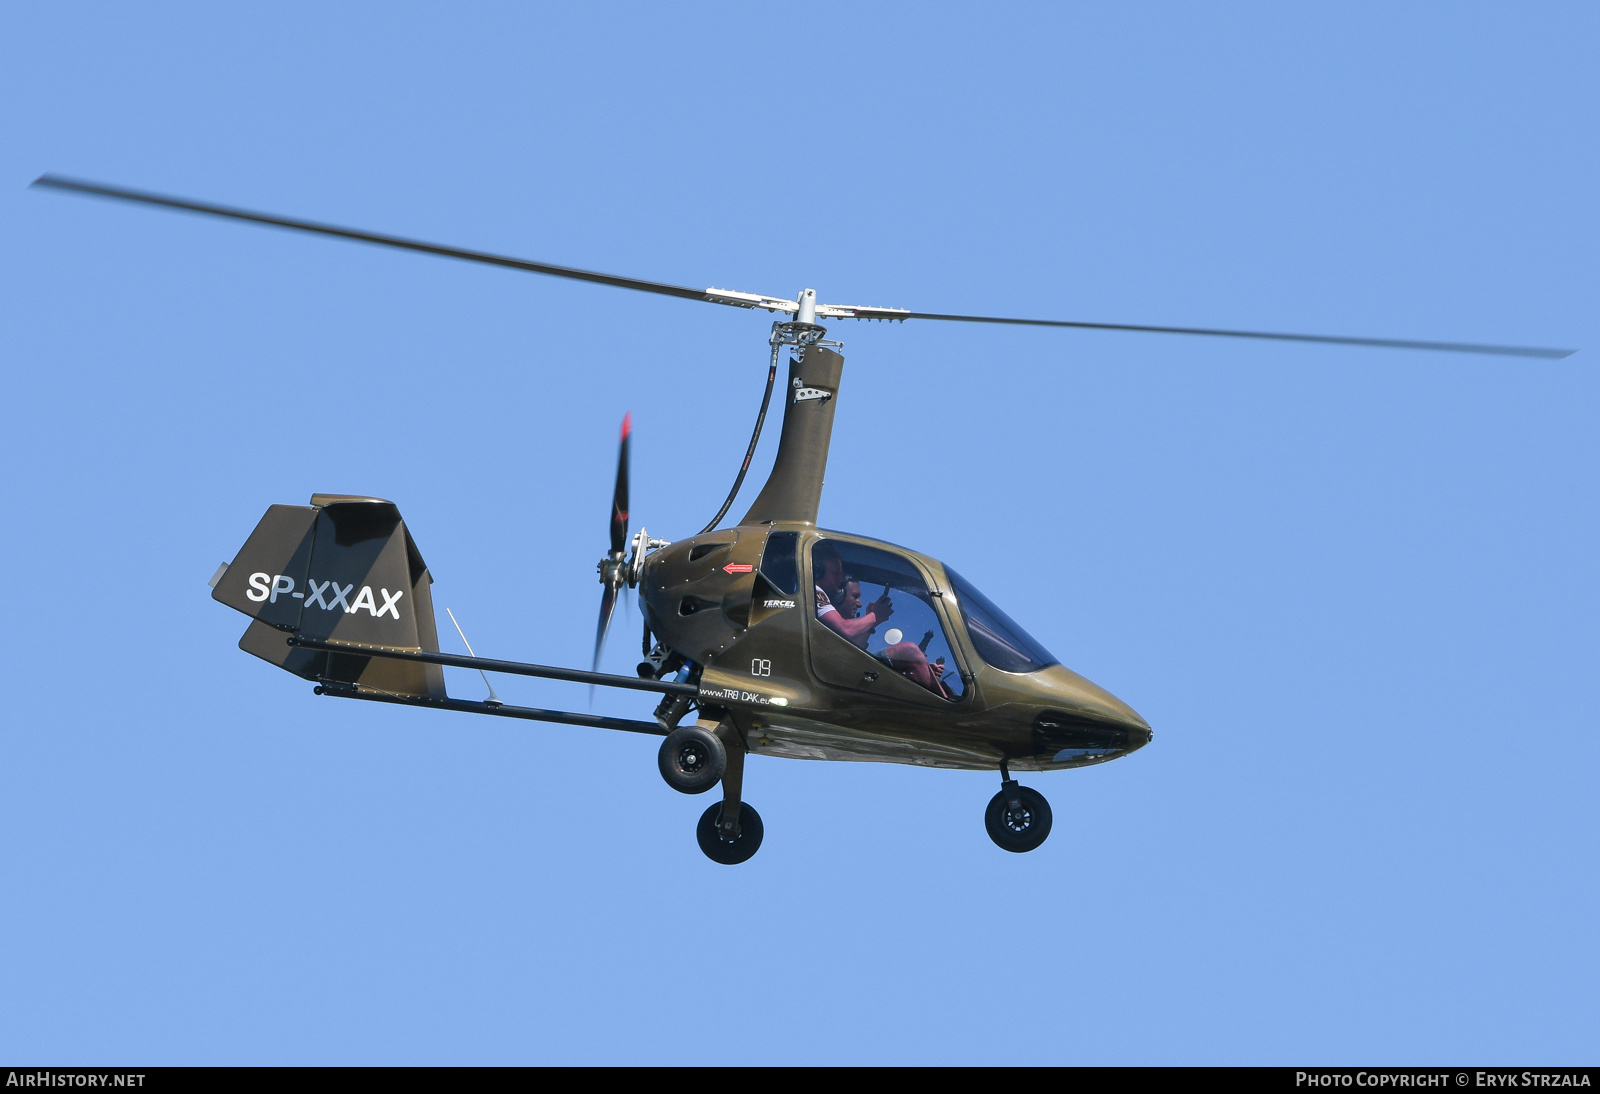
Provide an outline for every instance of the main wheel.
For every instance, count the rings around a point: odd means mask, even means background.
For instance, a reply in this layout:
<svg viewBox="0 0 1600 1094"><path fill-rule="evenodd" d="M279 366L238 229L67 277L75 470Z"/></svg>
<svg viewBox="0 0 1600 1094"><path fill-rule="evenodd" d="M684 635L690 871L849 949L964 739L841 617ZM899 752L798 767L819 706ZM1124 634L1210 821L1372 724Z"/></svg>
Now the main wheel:
<svg viewBox="0 0 1600 1094"><path fill-rule="evenodd" d="M1048 803L1044 797L1032 789L1020 786L1016 788L1022 809L1019 814L1012 814L1008 807L1004 789L990 800L985 813L985 826L990 837L996 845L1005 850L1018 853L1030 851L1041 845L1049 834L1052 822L1052 814Z"/></svg>
<svg viewBox="0 0 1600 1094"><path fill-rule="evenodd" d="M720 864L731 865L743 863L753 856L760 847L764 832L763 824L757 811L746 803L740 803L740 835L732 841L723 839L718 826L723 803L718 802L703 813L697 826L696 835L700 847L707 857Z"/></svg>
<svg viewBox="0 0 1600 1094"><path fill-rule="evenodd" d="M658 757L660 772L669 786L685 794L700 794L716 786L725 771L727 758L724 745L714 734L696 725L676 727L663 741Z"/></svg>

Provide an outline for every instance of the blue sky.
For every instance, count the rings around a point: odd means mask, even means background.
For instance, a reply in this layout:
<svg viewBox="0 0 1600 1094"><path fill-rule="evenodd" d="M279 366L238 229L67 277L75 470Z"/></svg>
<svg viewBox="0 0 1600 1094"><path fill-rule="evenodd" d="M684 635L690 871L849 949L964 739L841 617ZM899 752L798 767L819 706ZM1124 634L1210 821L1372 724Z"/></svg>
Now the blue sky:
<svg viewBox="0 0 1600 1094"><path fill-rule="evenodd" d="M0 11L0 286L7 714L0 722L0 1057L52 1063L854 1063L1592 1063L1597 1022L1596 855L1596 262L1600 17L1585 5L1114 5L285 7L10 5ZM479 653L549 663L587 663L618 421L634 412L634 518L667 539L690 535L717 509L740 459L764 379L766 316L25 189L47 170L670 282L927 310L1560 345L1581 351L1558 363L1060 331L835 324L847 358L821 523L928 550L968 576L1067 664L1124 698L1156 727L1154 745L1112 765L1027 779L1053 802L1056 827L1039 852L1009 856L988 842L980 816L997 780L984 774L752 759L744 792L767 823L761 854L736 870L703 859L691 831L703 804L663 785L648 738L331 701L235 648L244 620L208 598L205 582L270 505L334 491L394 498ZM583 706L580 687L506 679L507 702ZM918 454L938 488L906 489L883 469ZM601 695L596 710L645 717L649 700ZM628 671L631 625L605 662ZM765 478L773 431L739 505Z"/></svg>

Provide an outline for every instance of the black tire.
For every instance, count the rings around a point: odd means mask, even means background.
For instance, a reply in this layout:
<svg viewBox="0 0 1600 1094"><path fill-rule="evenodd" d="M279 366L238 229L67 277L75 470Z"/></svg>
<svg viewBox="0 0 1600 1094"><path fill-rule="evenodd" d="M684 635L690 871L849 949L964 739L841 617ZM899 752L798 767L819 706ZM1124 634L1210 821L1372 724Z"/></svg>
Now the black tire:
<svg viewBox="0 0 1600 1094"><path fill-rule="evenodd" d="M697 826L696 835L700 847L707 857L720 864L733 865L745 862L755 854L761 845L764 833L763 823L755 809L746 803L740 803L740 834L734 841L723 840L717 826L723 805L719 801L703 813Z"/></svg>
<svg viewBox="0 0 1600 1094"><path fill-rule="evenodd" d="M1051 808L1045 798L1033 789L1019 786L1017 790L1024 812L1022 819L1010 817L1004 789L991 800L985 812L985 826L990 837L997 846L1010 852L1021 853L1033 850L1042 844L1050 833L1052 822Z"/></svg>
<svg viewBox="0 0 1600 1094"><path fill-rule="evenodd" d="M664 740L658 755L659 770L667 784L681 793L690 794L704 793L719 784L726 767L726 752L723 744L714 734L696 725L676 727Z"/></svg>

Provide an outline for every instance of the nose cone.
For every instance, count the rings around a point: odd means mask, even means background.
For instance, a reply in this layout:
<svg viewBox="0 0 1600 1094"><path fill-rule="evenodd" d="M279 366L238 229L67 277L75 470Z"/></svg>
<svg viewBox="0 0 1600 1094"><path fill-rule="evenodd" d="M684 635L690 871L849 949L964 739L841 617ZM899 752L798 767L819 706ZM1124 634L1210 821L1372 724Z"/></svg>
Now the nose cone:
<svg viewBox="0 0 1600 1094"><path fill-rule="evenodd" d="M1037 671L1032 678L1043 693L1039 700L1050 709L1041 718L1042 727L1054 735L1064 733L1068 736L1094 735L1098 726L1108 735L1107 744L1114 738L1118 747L1130 751L1149 743L1153 735L1149 724L1134 710L1108 691L1060 664ZM1054 731L1047 723L1058 723L1061 728ZM1056 713L1065 717L1053 718Z"/></svg>

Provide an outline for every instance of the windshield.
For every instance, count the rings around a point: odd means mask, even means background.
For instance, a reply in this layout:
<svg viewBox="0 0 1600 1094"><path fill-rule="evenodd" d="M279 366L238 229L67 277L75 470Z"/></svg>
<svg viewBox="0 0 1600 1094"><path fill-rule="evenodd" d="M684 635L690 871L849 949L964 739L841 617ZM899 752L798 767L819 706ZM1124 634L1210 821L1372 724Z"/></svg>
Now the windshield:
<svg viewBox="0 0 1600 1094"><path fill-rule="evenodd" d="M1052 655L973 586L947 565L945 571L958 599L962 617L970 637L979 655L993 667L1009 672L1027 673L1059 662Z"/></svg>

